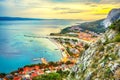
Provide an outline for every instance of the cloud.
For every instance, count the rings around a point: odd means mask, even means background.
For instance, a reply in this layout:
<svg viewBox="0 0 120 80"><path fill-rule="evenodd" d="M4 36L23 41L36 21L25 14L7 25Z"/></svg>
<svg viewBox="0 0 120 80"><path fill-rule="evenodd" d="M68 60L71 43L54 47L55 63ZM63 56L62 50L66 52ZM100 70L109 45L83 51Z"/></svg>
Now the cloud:
<svg viewBox="0 0 120 80"><path fill-rule="evenodd" d="M69 9L71 10L61 12L61 14L72 14L81 13L88 12L88 10L81 10L73 9Z"/></svg>
<svg viewBox="0 0 120 80"><path fill-rule="evenodd" d="M120 0L102 0L99 2L104 3L108 3L106 4L113 3L120 3Z"/></svg>
<svg viewBox="0 0 120 80"><path fill-rule="evenodd" d="M84 2L82 3L87 2L100 2L100 0L47 0L53 2L57 2L61 3L61 2L65 3L78 2Z"/></svg>
<svg viewBox="0 0 120 80"><path fill-rule="evenodd" d="M56 7L52 9L55 10L71 10L71 8L64 8L60 7Z"/></svg>
<svg viewBox="0 0 120 80"><path fill-rule="evenodd" d="M68 11L66 12L61 12L61 14L65 14L74 13L81 13L78 11Z"/></svg>
<svg viewBox="0 0 120 80"><path fill-rule="evenodd" d="M70 7L72 8L64 7L55 7L52 9L59 12L57 13L64 14L72 14L84 12L87 12L89 10L78 9L74 8Z"/></svg>
<svg viewBox="0 0 120 80"><path fill-rule="evenodd" d="M91 14L94 15L106 15L106 13L94 13L96 14Z"/></svg>
<svg viewBox="0 0 120 80"><path fill-rule="evenodd" d="M97 7L99 5L93 4L89 5L92 7Z"/></svg>
<svg viewBox="0 0 120 80"><path fill-rule="evenodd" d="M50 18L61 19L77 19L92 20L96 19L105 18L109 11L114 8L119 8L120 2L117 1L120 1L120 0L0 0L0 8L1 12L0 13L0 17L1 15L4 16L12 16L29 17L45 18L49 18L52 19Z"/></svg>
<svg viewBox="0 0 120 80"><path fill-rule="evenodd" d="M120 0L46 0L50 2L61 3L77 3L75 2L84 3L90 3L88 2L93 3L116 3L120 2Z"/></svg>

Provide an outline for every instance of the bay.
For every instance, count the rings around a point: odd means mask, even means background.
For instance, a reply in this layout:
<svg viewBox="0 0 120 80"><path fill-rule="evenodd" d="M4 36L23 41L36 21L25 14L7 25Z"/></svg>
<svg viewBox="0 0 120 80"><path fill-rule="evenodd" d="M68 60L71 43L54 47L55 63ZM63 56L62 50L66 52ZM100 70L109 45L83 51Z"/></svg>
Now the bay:
<svg viewBox="0 0 120 80"><path fill-rule="evenodd" d="M33 38L23 36L25 35L41 35L43 36L48 35L52 32L58 32L62 29L76 23L80 22L82 21L76 20L32 20L34 21L31 20L27 21L0 21L0 73L8 73L26 65L32 64L41 63L41 61L33 61L34 58L46 58L47 61L55 61L53 62L59 61L62 57L62 56L59 50L54 50L58 47L56 45L49 40L44 38Z"/></svg>

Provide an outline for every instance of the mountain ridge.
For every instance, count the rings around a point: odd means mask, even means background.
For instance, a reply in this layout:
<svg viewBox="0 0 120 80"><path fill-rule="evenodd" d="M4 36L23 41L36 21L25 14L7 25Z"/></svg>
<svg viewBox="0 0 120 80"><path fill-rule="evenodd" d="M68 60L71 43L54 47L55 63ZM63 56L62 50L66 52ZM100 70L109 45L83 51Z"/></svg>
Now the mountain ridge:
<svg viewBox="0 0 120 80"><path fill-rule="evenodd" d="M107 28L109 26L115 21L119 19L120 19L120 8L116 9L112 9L109 13L107 17L103 22L103 25Z"/></svg>
<svg viewBox="0 0 120 80"><path fill-rule="evenodd" d="M103 33L105 30L105 28L103 24L101 23L105 20L103 19L99 20L90 22L85 22L78 25L75 25L62 29L63 30L59 33L63 34L71 32L76 32L89 30L90 31L98 33Z"/></svg>

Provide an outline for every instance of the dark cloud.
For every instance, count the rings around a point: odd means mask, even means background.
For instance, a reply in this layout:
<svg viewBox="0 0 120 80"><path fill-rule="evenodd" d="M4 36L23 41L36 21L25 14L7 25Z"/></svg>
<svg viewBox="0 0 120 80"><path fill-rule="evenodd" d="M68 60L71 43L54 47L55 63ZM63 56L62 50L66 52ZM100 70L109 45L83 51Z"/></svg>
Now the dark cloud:
<svg viewBox="0 0 120 80"><path fill-rule="evenodd" d="M100 2L102 0L50 0L48 1L57 2Z"/></svg>
<svg viewBox="0 0 120 80"><path fill-rule="evenodd" d="M119 3L120 1L120 0L46 0L48 1L58 3L72 3L76 2L85 3L90 3L88 4L95 3L108 3L106 4L113 3Z"/></svg>
<svg viewBox="0 0 120 80"><path fill-rule="evenodd" d="M61 14L68 14L77 13L88 12L87 10L78 10L72 9L70 10L61 12Z"/></svg>
<svg viewBox="0 0 120 80"><path fill-rule="evenodd" d="M99 4L90 3L92 2L88 2L83 4L88 5L91 7L97 7L98 5Z"/></svg>
<svg viewBox="0 0 120 80"><path fill-rule="evenodd" d="M70 14L75 13L88 12L88 10L82 10L78 9L66 8L59 7L56 7L52 9L55 10L59 10L63 11L59 13L62 14L67 14L72 13Z"/></svg>
<svg viewBox="0 0 120 80"><path fill-rule="evenodd" d="M69 11L65 12L61 12L61 14L73 13L81 13L78 11Z"/></svg>
<svg viewBox="0 0 120 80"><path fill-rule="evenodd" d="M92 4L89 6L93 7L97 7L99 5Z"/></svg>
<svg viewBox="0 0 120 80"><path fill-rule="evenodd" d="M91 14L94 15L106 15L106 13L94 13L96 14Z"/></svg>
<svg viewBox="0 0 120 80"><path fill-rule="evenodd" d="M92 5L94 3L89 2L87 2L83 4L87 5Z"/></svg>
<svg viewBox="0 0 120 80"><path fill-rule="evenodd" d="M71 8L64 8L57 7L53 8L53 10L71 10Z"/></svg>
<svg viewBox="0 0 120 80"><path fill-rule="evenodd" d="M115 4L120 3L120 0L101 0L101 3L107 3L105 4L112 3L117 3Z"/></svg>
<svg viewBox="0 0 120 80"><path fill-rule="evenodd" d="M72 14L77 13L86 12L86 10L82 10L69 8L56 7L52 9L54 10L58 10L63 11L59 13L61 14Z"/></svg>

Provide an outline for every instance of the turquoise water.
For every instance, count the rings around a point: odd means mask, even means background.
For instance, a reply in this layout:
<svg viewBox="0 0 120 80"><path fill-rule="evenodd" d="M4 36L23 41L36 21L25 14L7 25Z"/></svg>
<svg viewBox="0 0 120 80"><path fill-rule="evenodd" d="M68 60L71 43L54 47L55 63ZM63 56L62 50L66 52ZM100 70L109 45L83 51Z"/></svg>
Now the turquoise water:
<svg viewBox="0 0 120 80"><path fill-rule="evenodd" d="M23 35L47 35L51 32L58 31L66 26L76 23L80 21L72 20L43 20L39 21L0 21L0 73L3 72L8 73L26 65L31 64L39 63L42 61L33 61L34 58L41 58L43 57L47 59L47 61L59 61L61 59L62 55L61 55L59 50L54 50L57 48L56 45L47 39L35 38L26 37Z"/></svg>

